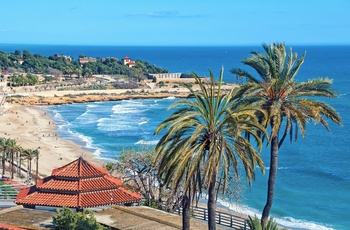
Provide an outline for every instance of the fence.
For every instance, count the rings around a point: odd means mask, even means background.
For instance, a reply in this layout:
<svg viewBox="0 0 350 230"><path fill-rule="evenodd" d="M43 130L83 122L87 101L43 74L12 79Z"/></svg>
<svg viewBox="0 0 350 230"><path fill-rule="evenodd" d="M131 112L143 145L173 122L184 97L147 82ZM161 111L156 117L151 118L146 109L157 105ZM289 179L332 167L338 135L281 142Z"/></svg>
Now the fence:
<svg viewBox="0 0 350 230"><path fill-rule="evenodd" d="M19 192L15 190L12 186L5 184L4 185L1 181L0 183L0 199L15 199L18 193Z"/></svg>
<svg viewBox="0 0 350 230"><path fill-rule="evenodd" d="M242 229L246 230L250 229L245 222L245 220L243 217L236 215L218 211L216 211L216 222L217 224L236 229ZM206 221L208 220L208 209L200 207L191 207L191 217L194 218ZM182 213L182 208L178 208L177 213L177 214L181 215Z"/></svg>

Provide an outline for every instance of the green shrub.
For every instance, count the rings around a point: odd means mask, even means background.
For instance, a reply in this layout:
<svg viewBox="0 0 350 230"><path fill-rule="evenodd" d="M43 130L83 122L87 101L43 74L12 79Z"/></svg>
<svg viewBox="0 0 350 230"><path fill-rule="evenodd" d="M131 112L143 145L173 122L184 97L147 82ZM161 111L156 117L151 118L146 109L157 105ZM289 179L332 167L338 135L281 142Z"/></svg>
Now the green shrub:
<svg viewBox="0 0 350 230"><path fill-rule="evenodd" d="M57 215L53 217L53 222L55 226L55 229L62 230L70 229L75 230L103 230L108 229L97 222L92 211L87 209L86 209L82 212L76 212L78 213L73 212L70 208L64 207L62 211L56 209Z"/></svg>
<svg viewBox="0 0 350 230"><path fill-rule="evenodd" d="M143 201L142 202L142 206L146 206L156 209L158 208L157 203L154 199L151 199L147 198Z"/></svg>
<svg viewBox="0 0 350 230"><path fill-rule="evenodd" d="M113 169L114 165L114 163L112 162L107 162L105 166L105 167L109 172Z"/></svg>
<svg viewBox="0 0 350 230"><path fill-rule="evenodd" d="M247 220L246 218L246 222L250 229L253 230L278 230L278 227L276 221L274 221L272 217L268 221L266 226L262 226L259 218L256 217L256 215L253 219L250 215Z"/></svg>
<svg viewBox="0 0 350 230"><path fill-rule="evenodd" d="M55 225L55 229L59 229L57 230L63 229L61 230L68 229L74 229L75 225L76 227L77 217L76 215L71 209L64 207L62 211L61 211L57 209L56 211L57 215L55 216L53 216L53 224Z"/></svg>

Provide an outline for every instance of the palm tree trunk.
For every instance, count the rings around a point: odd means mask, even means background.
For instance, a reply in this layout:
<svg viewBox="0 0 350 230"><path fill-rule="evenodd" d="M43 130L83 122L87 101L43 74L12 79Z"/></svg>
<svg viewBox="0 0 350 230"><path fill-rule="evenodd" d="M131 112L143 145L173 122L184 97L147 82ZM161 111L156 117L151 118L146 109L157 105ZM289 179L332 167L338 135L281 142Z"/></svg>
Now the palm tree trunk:
<svg viewBox="0 0 350 230"><path fill-rule="evenodd" d="M17 164L16 171L18 177L19 175L20 166L19 163L19 152L16 152L16 166Z"/></svg>
<svg viewBox="0 0 350 230"><path fill-rule="evenodd" d="M268 221L270 210L272 206L274 195L274 188L277 174L278 162L278 152L279 148L278 141L278 135L276 135L276 136L272 138L270 154L270 167L268 183L267 200L267 201L262 214L261 221L262 226L266 225Z"/></svg>
<svg viewBox="0 0 350 230"><path fill-rule="evenodd" d="M6 174L5 173L5 155L2 159L2 175Z"/></svg>
<svg viewBox="0 0 350 230"><path fill-rule="evenodd" d="M15 153L11 152L11 179L14 179L14 154Z"/></svg>
<svg viewBox="0 0 350 230"><path fill-rule="evenodd" d="M215 172L213 172L212 178L209 185L208 194L208 201L207 205L208 211L208 229L211 230L216 230L216 189L215 190L216 184L216 179L217 173L215 169Z"/></svg>
<svg viewBox="0 0 350 230"><path fill-rule="evenodd" d="M29 164L29 175L31 179L31 160L33 159L30 159Z"/></svg>
<svg viewBox="0 0 350 230"><path fill-rule="evenodd" d="M21 175L21 171L23 169L21 168L22 162L22 158L20 153L19 158L19 166L18 177L22 176Z"/></svg>
<svg viewBox="0 0 350 230"><path fill-rule="evenodd" d="M183 213L182 214L182 229L185 230L189 230L190 228L190 199L190 191L186 191L188 192L185 192L183 197L182 204Z"/></svg>
<svg viewBox="0 0 350 230"><path fill-rule="evenodd" d="M38 163L39 159L39 156L37 156L36 163L36 177L35 182L37 185L38 177L38 169L39 161Z"/></svg>

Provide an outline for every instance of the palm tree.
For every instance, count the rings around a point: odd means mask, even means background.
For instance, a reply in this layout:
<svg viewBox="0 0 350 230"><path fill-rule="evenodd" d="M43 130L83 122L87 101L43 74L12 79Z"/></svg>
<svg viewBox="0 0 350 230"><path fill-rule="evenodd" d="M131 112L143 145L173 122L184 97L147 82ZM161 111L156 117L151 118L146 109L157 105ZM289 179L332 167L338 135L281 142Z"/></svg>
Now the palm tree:
<svg viewBox="0 0 350 230"><path fill-rule="evenodd" d="M159 134L163 129L167 128L163 136L157 145L155 151L155 159L159 161L159 170L158 174L166 183L174 188L185 178L185 186L184 193L188 192L191 188L198 190L191 193L202 193L201 188L206 188L208 196L208 229L216 229L215 217L216 211L217 192L221 191L224 195L226 188L228 179L232 169L238 174L238 164L240 160L244 168L247 180L250 182L255 178L254 169L257 163L263 172L263 163L258 152L254 149L246 138L241 134L246 133L251 135L256 141L260 149L261 141L259 137L256 133L256 130L264 131L263 127L259 124L255 116L256 108L250 105L238 104L239 98L235 98L237 89L233 89L228 92L222 91L223 73L221 69L219 82L216 84L212 73L210 70L210 81L207 88L198 76L194 74L195 81L200 87L200 91L194 91L188 84L186 87L194 97L194 100L182 100L173 104L170 108L179 108L175 112L158 126L155 133ZM222 183L217 183L219 176Z"/></svg>
<svg viewBox="0 0 350 230"><path fill-rule="evenodd" d="M11 161L11 179L14 179L14 155L18 148L18 146L16 140L9 138L8 137L5 141L5 151L10 155Z"/></svg>
<svg viewBox="0 0 350 230"><path fill-rule="evenodd" d="M21 146L18 146L17 153L17 176L19 177L21 176L22 164L22 158L24 150Z"/></svg>
<svg viewBox="0 0 350 230"><path fill-rule="evenodd" d="M40 150L39 152L40 148L41 150L40 145L35 151L34 149L34 153L36 160L36 174L35 183L37 183L38 179L38 173L39 159Z"/></svg>
<svg viewBox="0 0 350 230"><path fill-rule="evenodd" d="M27 162L28 168L27 170L28 174L28 175L29 178L27 179L31 178L31 173L32 169L31 171L32 166L31 168L32 159L34 159L36 157L38 150L29 149L25 149L23 153L25 154L23 155L27 158L28 164Z"/></svg>
<svg viewBox="0 0 350 230"><path fill-rule="evenodd" d="M7 156L7 154L5 150L5 148L6 138L0 137L0 147L1 155L2 171L2 175L6 174L5 173L5 164Z"/></svg>
<svg viewBox="0 0 350 230"><path fill-rule="evenodd" d="M266 225L273 202L274 192L274 186L277 174L278 156L279 149L283 143L287 135L290 134L290 140L297 140L298 128L304 138L307 124L310 120L316 123L321 123L330 132L328 124L325 118L328 118L337 124L341 124L341 119L335 109L325 103L311 99L311 97L327 97L331 98L336 97L335 92L331 90L332 81L325 78L316 79L305 82L299 82L295 81L295 77L304 61L306 52L299 59L296 53L293 54L291 48L288 57L284 43L275 43L269 46L262 44L266 54L262 54L257 52L252 52L251 56L241 61L256 70L261 80L241 69L234 69L230 71L240 77L246 78L250 81L241 87L245 90L245 97L250 99L261 106L268 113L268 121L265 126L271 126L271 133L268 141L271 143L270 152L270 169L268 182L267 201L262 214L261 223ZM281 136L279 136L280 130L282 131Z"/></svg>

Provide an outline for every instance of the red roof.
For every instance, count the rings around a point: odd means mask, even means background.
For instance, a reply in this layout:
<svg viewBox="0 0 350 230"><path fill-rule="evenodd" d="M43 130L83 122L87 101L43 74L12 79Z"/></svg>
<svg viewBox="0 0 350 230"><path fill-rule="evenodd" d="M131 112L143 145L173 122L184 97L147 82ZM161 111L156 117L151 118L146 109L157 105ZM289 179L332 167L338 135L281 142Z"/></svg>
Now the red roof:
<svg viewBox="0 0 350 230"><path fill-rule="evenodd" d="M52 170L52 176L60 177L81 178L101 177L102 176L108 174L108 173L107 169L102 168L95 166L84 160L81 159L83 158L78 158L78 159L62 167L55 169Z"/></svg>
<svg viewBox="0 0 350 230"><path fill-rule="evenodd" d="M83 208L114 204L129 203L141 201L141 195L137 193L129 191L122 187L122 181L118 178L109 175L107 170L94 165L80 158L64 166L52 171L52 175L38 181L37 185L20 191L15 201L16 204L29 205L51 206L58 207Z"/></svg>
<svg viewBox="0 0 350 230"><path fill-rule="evenodd" d="M16 227L17 226L8 225L0 223L0 229L3 230L26 230L24 228Z"/></svg>
<svg viewBox="0 0 350 230"><path fill-rule="evenodd" d="M127 56L126 56L122 59L125 60L132 60Z"/></svg>

